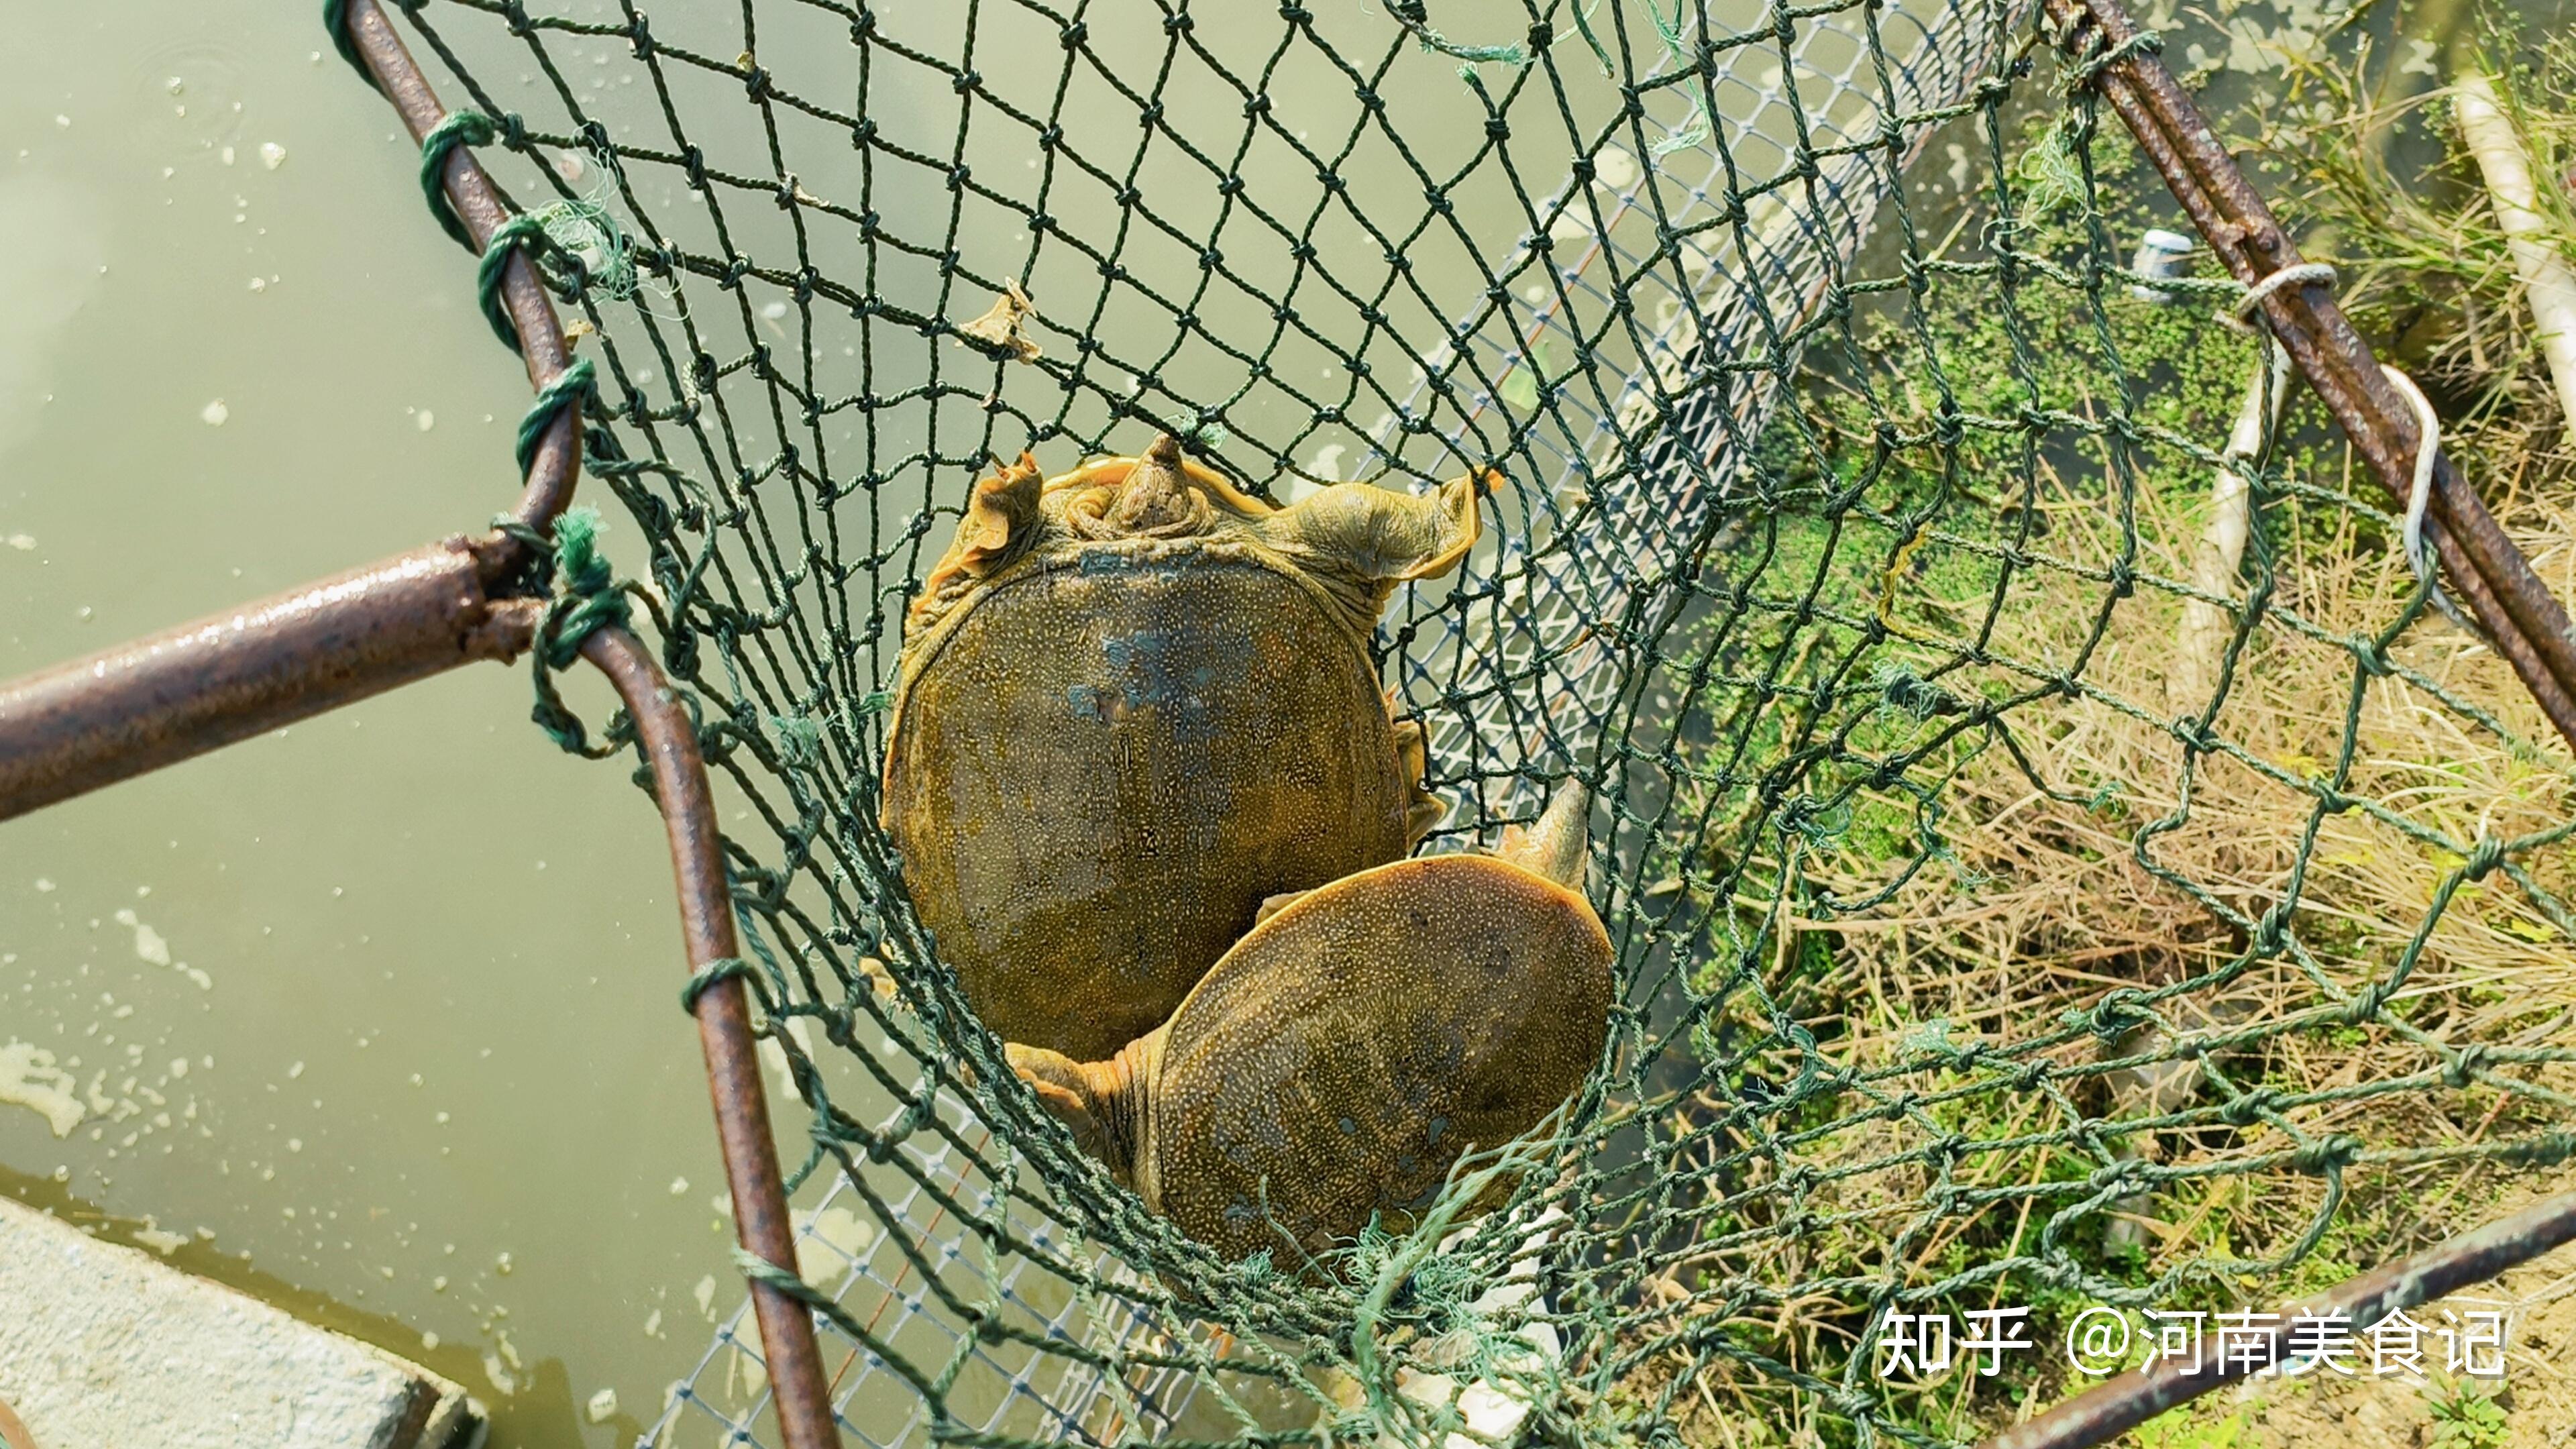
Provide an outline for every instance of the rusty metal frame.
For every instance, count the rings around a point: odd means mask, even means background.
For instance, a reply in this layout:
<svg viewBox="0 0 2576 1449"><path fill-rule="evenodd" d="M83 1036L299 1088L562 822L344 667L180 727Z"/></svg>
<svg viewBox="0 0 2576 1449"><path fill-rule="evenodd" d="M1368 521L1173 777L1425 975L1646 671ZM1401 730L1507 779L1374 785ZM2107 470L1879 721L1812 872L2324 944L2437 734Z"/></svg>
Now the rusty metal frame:
<svg viewBox="0 0 2576 1449"><path fill-rule="evenodd" d="M2186 91L2156 56L2153 42L2115 0L2041 0L2060 48L2079 65L2098 68L2088 81L2110 103L2204 238L2238 282L2250 286L2305 262L2254 186L2240 171ZM2576 640L2567 614L2447 457L2436 451L2426 530L2446 580L2567 742L2576 747ZM2325 284L2273 287L2259 304L2272 332L2401 510L2410 496L2419 439L2417 421Z"/></svg>
<svg viewBox="0 0 2576 1449"><path fill-rule="evenodd" d="M534 560L519 534L499 530L477 537L456 536L0 685L0 820L9 818L476 660L511 660L534 644L547 604L524 586ZM586 637L580 653L610 679L633 721L670 839L688 965L695 971L739 954L709 779L688 715L638 638L621 628L601 628ZM697 995L695 1010L740 1244L794 1279L794 1232L762 1084L745 984L729 977ZM784 1449L831 1449L839 1443L810 1310L786 1291L757 1280L750 1286ZM376 0L346 0L344 28L366 68L418 143L448 114ZM533 264L515 252L504 270L501 294L519 335L531 385L541 391L572 363L565 335ZM539 438L512 521L543 535L568 504L577 482L581 443L578 409L563 408ZM509 216L496 188L466 147L446 159L443 188L479 250Z"/></svg>
<svg viewBox="0 0 2576 1449"><path fill-rule="evenodd" d="M2269 1328L2251 1328L2238 1339L2249 1349L2261 1338L2260 1355L2210 1354L2199 1364L2155 1363L2102 1384L1987 1441L1983 1449L2091 1449L2201 1394L2287 1361L2291 1327L2298 1315L2343 1316L2356 1334L2390 1316L2491 1277L2576 1239L2576 1193L2545 1201L2418 1254L2389 1263L2279 1312Z"/></svg>

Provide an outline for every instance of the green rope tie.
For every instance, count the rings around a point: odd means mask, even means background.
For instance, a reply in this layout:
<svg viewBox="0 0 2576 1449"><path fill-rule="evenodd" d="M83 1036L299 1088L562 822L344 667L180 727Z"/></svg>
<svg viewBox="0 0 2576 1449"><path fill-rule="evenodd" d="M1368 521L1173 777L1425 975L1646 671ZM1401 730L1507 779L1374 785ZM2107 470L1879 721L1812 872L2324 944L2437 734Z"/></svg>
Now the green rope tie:
<svg viewBox="0 0 2576 1449"><path fill-rule="evenodd" d="M2156 31L2142 29L2116 45L2103 47L2098 36L2094 40L2095 52L2078 59L2069 67L2065 90L2071 96L2095 85L2100 75L2110 67L2144 55L2159 55L2163 48L2162 38Z"/></svg>
<svg viewBox="0 0 2576 1449"><path fill-rule="evenodd" d="M2336 1134L2325 1139L2299 1148L2289 1155L2289 1165L2301 1173L2316 1176L2334 1175L2358 1158L2365 1146L2359 1137L2346 1134Z"/></svg>
<svg viewBox="0 0 2576 1449"><path fill-rule="evenodd" d="M566 409L577 409L596 396L596 367L589 358L578 358L539 389L519 424L514 451L521 479L528 478L536 452L547 430Z"/></svg>
<svg viewBox="0 0 2576 1449"><path fill-rule="evenodd" d="M480 307L495 335L514 352L523 352L522 342L502 297L502 282L511 252L523 248L527 250L532 267L545 249L553 245L542 221L534 215L522 214L509 218L496 228L484 249L478 269L477 284Z"/></svg>
<svg viewBox="0 0 2576 1449"><path fill-rule="evenodd" d="M1466 44L1451 40L1432 27L1428 19L1425 0L1390 0L1387 12L1416 37L1425 50L1437 52L1468 63L1499 63L1514 67L1526 67L1533 58L1527 46L1518 44Z"/></svg>
<svg viewBox="0 0 2576 1449"><path fill-rule="evenodd" d="M477 276L477 301L494 334L515 352L524 351L501 289L512 250L525 252L541 283L567 302L579 302L594 291L612 302L630 299L638 284L632 244L603 206L577 199L557 202L533 212L513 216L495 229L482 254Z"/></svg>
<svg viewBox="0 0 2576 1449"><path fill-rule="evenodd" d="M553 570L557 591L540 623L530 656L534 703L530 718L566 751L589 758L605 758L633 735L621 718L611 725L608 745L591 747L582 720L566 706L551 675L570 666L589 634L602 627L624 627L630 618L625 586L618 583L608 562L596 549L601 520L596 509L584 505L566 510L554 523Z"/></svg>
<svg viewBox="0 0 2576 1449"><path fill-rule="evenodd" d="M569 668L589 634L603 627L625 627L629 621L629 605L608 561L597 549L597 534L602 525L598 510L586 506L569 509L556 521L554 532L558 594L549 607L540 635L540 653L550 669Z"/></svg>
<svg viewBox="0 0 2576 1449"><path fill-rule="evenodd" d="M337 52L371 86L381 92L382 88L358 49L347 25L347 0L322 0L322 19Z"/></svg>
<svg viewBox="0 0 2576 1449"><path fill-rule="evenodd" d="M445 115L424 137L421 144L420 184L430 211L448 235L471 252L475 244L463 219L457 214L444 189L444 171L451 154L459 145L478 146L490 143L499 132L494 118L469 108Z"/></svg>
<svg viewBox="0 0 2576 1449"><path fill-rule="evenodd" d="M714 958L698 968L680 990L680 1002L685 1012L694 1017L699 999L705 992L727 981L740 979L749 982L755 968L747 959L737 956Z"/></svg>
<svg viewBox="0 0 2576 1449"><path fill-rule="evenodd" d="M2491 836L2483 836L2476 841L2464 862L2462 869L2464 879L2471 882L2481 881L2506 859L2506 844L2502 839Z"/></svg>

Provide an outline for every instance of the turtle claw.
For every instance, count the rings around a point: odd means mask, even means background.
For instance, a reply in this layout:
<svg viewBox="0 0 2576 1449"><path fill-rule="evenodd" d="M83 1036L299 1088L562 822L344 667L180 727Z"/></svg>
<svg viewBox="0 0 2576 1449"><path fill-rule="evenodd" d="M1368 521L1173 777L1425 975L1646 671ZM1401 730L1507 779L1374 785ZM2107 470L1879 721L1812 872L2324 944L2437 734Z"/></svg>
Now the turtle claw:
<svg viewBox="0 0 2576 1449"><path fill-rule="evenodd" d="M1588 861L1590 792L1578 782L1568 779L1537 821L1526 828L1517 824L1505 826L1496 856L1547 880L1580 893L1585 889L1585 872Z"/></svg>
<svg viewBox="0 0 2576 1449"><path fill-rule="evenodd" d="M1150 1176L1140 1182L1137 1172L1141 1140L1149 1120L1143 1087L1153 1074L1165 1034L1160 1028L1132 1042L1107 1061L1084 1063L1052 1050L1005 1042L1005 1060L1051 1114L1066 1124L1082 1150L1105 1163L1120 1182L1150 1195Z"/></svg>
<svg viewBox="0 0 2576 1449"><path fill-rule="evenodd" d="M1083 1151L1107 1163L1125 1156L1109 1138L1101 1120L1103 1114L1094 1111L1093 1082L1098 1073L1056 1051L1006 1042L1005 1056L1014 1073L1032 1089L1042 1105L1067 1126Z"/></svg>
<svg viewBox="0 0 2576 1449"><path fill-rule="evenodd" d="M1255 914L1253 925L1257 927L1312 892L1302 890L1277 893L1267 897L1262 901Z"/></svg>
<svg viewBox="0 0 2576 1449"><path fill-rule="evenodd" d="M1394 719L1392 725L1399 770L1408 790L1405 833L1407 851L1420 843L1448 815L1448 803L1427 789L1428 764L1427 735L1420 719ZM1397 705L1391 691L1388 700L1391 718Z"/></svg>

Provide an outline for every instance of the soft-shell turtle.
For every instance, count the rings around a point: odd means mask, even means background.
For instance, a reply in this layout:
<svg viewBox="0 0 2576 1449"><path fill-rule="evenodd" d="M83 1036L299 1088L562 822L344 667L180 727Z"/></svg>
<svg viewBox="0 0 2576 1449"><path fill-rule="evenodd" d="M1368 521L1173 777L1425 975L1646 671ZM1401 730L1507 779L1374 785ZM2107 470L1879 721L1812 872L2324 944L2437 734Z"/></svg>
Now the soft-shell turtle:
<svg viewBox="0 0 2576 1449"><path fill-rule="evenodd" d="M1367 649L1378 616L1397 584L1448 572L1475 542L1482 479L1462 478L1422 496L1339 483L1283 510L1242 493L1163 436L1140 458L1105 458L1043 483L1029 456L979 483L955 539L910 612L886 760L883 813L918 909L984 1022L1002 1036L1087 1057L1104 1056L1165 1020L1206 969L1251 926L1260 902L1402 856L1440 814L1424 789L1421 727L1392 720Z"/></svg>
<svg viewBox="0 0 2576 1449"><path fill-rule="evenodd" d="M1104 1061L1078 1062L1052 1051L1009 1045L1012 1067L1147 1206L1231 1258L1292 1244L1311 1253L1360 1230L1375 1212L1400 1220L1427 1203L1467 1147L1496 1148L1539 1123L1579 1086L1603 1047L1612 992L1612 945L1580 888L1586 845L1586 794L1569 786L1533 830L1507 833L1500 854L1425 856L1367 869L1282 903L1210 970L1167 1023Z"/></svg>

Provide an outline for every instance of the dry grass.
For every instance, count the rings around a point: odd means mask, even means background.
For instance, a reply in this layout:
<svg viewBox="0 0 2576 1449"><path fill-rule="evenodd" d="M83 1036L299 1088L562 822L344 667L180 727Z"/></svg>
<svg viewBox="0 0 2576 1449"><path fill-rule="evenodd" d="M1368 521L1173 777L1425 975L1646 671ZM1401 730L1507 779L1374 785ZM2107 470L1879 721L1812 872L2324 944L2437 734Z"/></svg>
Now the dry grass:
<svg viewBox="0 0 2576 1449"><path fill-rule="evenodd" d="M2094 629L2123 540L2099 474L2043 462L2035 510L2046 521L1978 659L1959 658L1983 600L1920 570L1892 614L1939 644L1904 662L1966 700L2003 697L2083 657L2077 693L2022 704L1929 763L1947 768L1939 861L1866 913L1773 911L1780 931L1756 992L1728 1008L1749 1037L1784 1009L1813 1039L1749 1059L1775 1082L1800 1062L1860 1081L1818 1131L1789 1145L1736 1137L1726 1228L1667 1267L1676 1310L1724 1316L1731 1351L1658 1355L1629 1388L1663 1402L1692 1444L1822 1443L1811 1395L1787 1396L1750 1354L1839 1380L1866 1324L1849 1284L1885 1276L1926 1288L1987 1265L2073 1256L2102 1277L2229 1307L2290 1297L2488 1218L2564 1168L2499 1151L2576 1130L2576 929L2565 904L2576 892L2576 764L2506 664L2476 638L2427 614L2396 636L2376 677L2360 660L2405 611L2416 584L2391 543L2387 501L2303 396L2261 507L2272 584L2199 750L2185 742L2207 699L2167 697L2177 680L2214 679L2221 664L2185 616L2210 511L2213 469L2166 448L2146 472L2135 501L2138 590ZM2576 598L2576 449L2552 401L2501 244L2465 193L2396 185L2371 134L2405 113L2359 105L2360 81L2318 74L2306 94L2346 98L2297 132L2273 124L2263 139L2283 166L2308 176L2296 205L2339 239L2357 319L2434 385L2452 455L2558 598ZM1957 1377L1889 1398L1918 1428L1963 1435L2069 1391L2045 1356L2018 1378ZM1750 874L1799 877L1809 898L1860 898L1896 877L1905 855L1858 831ZM2182 1175L2111 1213L2078 1203L2106 1155L2135 1154ZM2047 1277L2018 1271L1947 1292L1952 1308L2038 1301ZM2105 1037L2079 1027L2121 989L2145 993L2155 1022ZM2341 1135L2364 1153L2334 1184L2279 1155ZM1712 1287L1731 1278L1842 1289L1730 1303ZM2576 121L2542 122L2546 175L2576 156ZM2492 874L2464 878L2481 840L2514 845ZM2151 1119L2156 1128L2086 1140L2087 1125ZM1706 1124L1727 1104L1706 1092L1676 1117ZM2216 447L2207 404L2180 428ZM2111 1248L2122 1216L2139 1232L2135 1252ZM1946 1133L1969 1150L1936 1159L1925 1147ZM2278 946L2261 950L2262 921L2278 916ZM1828 1175L1784 1189L1804 1166Z"/></svg>

